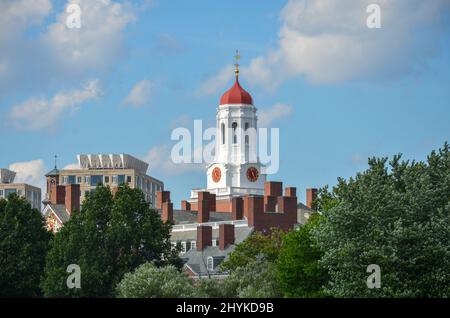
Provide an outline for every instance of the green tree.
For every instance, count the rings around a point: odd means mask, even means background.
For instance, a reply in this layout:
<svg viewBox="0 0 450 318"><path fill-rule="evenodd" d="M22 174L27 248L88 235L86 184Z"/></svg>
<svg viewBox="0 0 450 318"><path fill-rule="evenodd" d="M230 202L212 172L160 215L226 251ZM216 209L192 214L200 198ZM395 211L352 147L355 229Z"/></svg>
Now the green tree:
<svg viewBox="0 0 450 318"><path fill-rule="evenodd" d="M13 194L6 200L0 199L0 297L38 297L42 295L39 285L40 279L44 269L45 261L45 256L48 250L51 236L45 229L45 222L40 212L36 209L32 209L30 204L25 199Z"/></svg>
<svg viewBox="0 0 450 318"><path fill-rule="evenodd" d="M277 263L277 277L282 290L286 297L324 297L323 288L328 281L328 274L326 270L320 263L323 252L319 249L313 236L312 231L319 226L322 218L318 213L314 213L310 217L307 223L297 230L293 230L284 235L283 244Z"/></svg>
<svg viewBox="0 0 450 318"><path fill-rule="evenodd" d="M233 270L223 283L223 296L232 298L236 297L241 298L273 298L282 297L282 293L276 277L276 267L275 263L263 258L259 258L248 263Z"/></svg>
<svg viewBox="0 0 450 318"><path fill-rule="evenodd" d="M121 298L173 298L192 297L196 294L190 278L185 274L179 271L176 267L171 265L159 267L152 263L145 263L138 267L134 272L125 274L122 280L117 286L117 296Z"/></svg>
<svg viewBox="0 0 450 318"><path fill-rule="evenodd" d="M285 234L281 229L273 228L271 231L270 235L265 235L260 232L255 232L236 247L230 254L228 259L221 264L221 268L225 270L231 271L244 266L251 262L261 259L271 262L275 262L278 258L281 249L283 238Z"/></svg>
<svg viewBox="0 0 450 318"><path fill-rule="evenodd" d="M109 187L100 186L84 201L81 213L75 212L59 233L55 237L47 258L45 273L42 285L46 297L113 297L115 292L115 286L122 278L124 274L133 270L140 265L153 260L158 265L173 264L180 266L180 261L176 255L176 251L172 251L169 239L170 226L163 223L157 212L149 208L141 191L137 189L131 189L125 185L121 185L113 198ZM69 274L66 270L69 264L76 264L80 266L81 272L81 288L69 289L66 284Z"/></svg>
<svg viewBox="0 0 450 318"><path fill-rule="evenodd" d="M324 212L324 220L314 232L320 248L325 252L322 261L330 275L330 282L327 286L327 292L337 297L450 297L450 201L450 165L449 146L446 142L443 148L430 154L425 162L411 162L401 160L401 155L394 156L387 167L387 158L369 158L369 169L348 180L339 179L338 185L334 188L335 206ZM369 289L366 284L369 275L366 271L369 264L378 264L381 270L381 288Z"/></svg>

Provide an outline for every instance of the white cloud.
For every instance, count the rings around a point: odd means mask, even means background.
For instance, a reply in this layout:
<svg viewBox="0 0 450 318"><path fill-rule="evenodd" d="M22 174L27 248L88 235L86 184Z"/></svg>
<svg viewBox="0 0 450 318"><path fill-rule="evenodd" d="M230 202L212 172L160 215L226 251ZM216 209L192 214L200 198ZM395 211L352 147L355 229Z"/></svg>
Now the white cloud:
<svg viewBox="0 0 450 318"><path fill-rule="evenodd" d="M57 83L62 80L71 84L91 78L93 74L112 70L115 66L118 59L126 53L124 32L127 26L135 20L135 7L127 1L118 3L112 1L72 0L68 1L60 13L56 15L57 19L44 26L44 18L48 18L52 8L50 0L11 0L0 2L0 94L10 94L16 91L27 91L47 86L52 83ZM78 3L81 8L81 28L68 28L66 24L68 13L64 12L69 3ZM33 32L27 32L33 26Z"/></svg>
<svg viewBox="0 0 450 318"><path fill-rule="evenodd" d="M273 122L279 119L287 117L291 115L293 111L293 107L289 104L277 103L270 107L265 109L261 109L259 112L258 117L258 126L261 127L270 127Z"/></svg>
<svg viewBox="0 0 450 318"><path fill-rule="evenodd" d="M9 170L16 172L16 176L15 181L17 183L27 183L34 186L41 188L42 191L45 191L46 183L45 178L45 174L47 171L43 160L39 159L37 160L33 160L25 162L21 162L13 163L9 165Z"/></svg>
<svg viewBox="0 0 450 318"><path fill-rule="evenodd" d="M9 113L9 117L13 122L17 128L27 130L36 130L50 128L64 115L70 112L76 111L80 104L96 98L102 93L97 80L91 80L80 90L75 90L57 94L49 100L44 98L32 98L20 104L13 106Z"/></svg>
<svg viewBox="0 0 450 318"><path fill-rule="evenodd" d="M62 169L65 170L80 169L80 167L78 163L72 163L67 165Z"/></svg>
<svg viewBox="0 0 450 318"><path fill-rule="evenodd" d="M151 148L144 157L144 161L146 161L149 165L149 172L156 171L165 175L179 175L192 172L196 172L205 171L206 164L188 163L182 163L178 164L174 163L171 157L171 149L170 145L159 145ZM198 148L193 151L198 154L201 149L202 148Z"/></svg>
<svg viewBox="0 0 450 318"><path fill-rule="evenodd" d="M149 102L154 92L155 88L155 84L148 80L142 80L137 83L133 87L128 95L124 100L124 103L129 105L136 106L143 106Z"/></svg>
<svg viewBox="0 0 450 318"><path fill-rule="evenodd" d="M241 68L241 74L252 83L260 85L269 90L273 90L289 79L301 77L312 83L319 84L336 83L355 80L369 80L390 79L423 71L429 59L434 57L439 50L439 36L445 28L442 21L450 6L450 2L446 0L423 1L419 0L380 0L375 2L381 7L381 29L368 29L366 22L369 15L366 11L368 5L373 3L373 0L328 0L324 1L290 0L281 12L282 25L279 31L278 46L266 53L253 59L248 65ZM212 83L222 76L222 70L211 79Z"/></svg>
<svg viewBox="0 0 450 318"><path fill-rule="evenodd" d="M205 96L215 94L219 91L224 90L230 82L231 78L232 70L233 70L231 65L228 65L222 69L216 74L209 78L205 80L197 90L195 95L201 96Z"/></svg>
<svg viewBox="0 0 450 318"><path fill-rule="evenodd" d="M63 71L72 74L79 74L93 69L100 70L105 69L110 66L120 57L123 52L124 36L124 29L131 22L136 20L130 6L120 3L116 3L112 1L71 0L66 3L78 3L81 9L81 28L67 28L66 21L69 13L63 12L59 15L57 21L48 26L48 30L41 39L48 49L53 59Z"/></svg>

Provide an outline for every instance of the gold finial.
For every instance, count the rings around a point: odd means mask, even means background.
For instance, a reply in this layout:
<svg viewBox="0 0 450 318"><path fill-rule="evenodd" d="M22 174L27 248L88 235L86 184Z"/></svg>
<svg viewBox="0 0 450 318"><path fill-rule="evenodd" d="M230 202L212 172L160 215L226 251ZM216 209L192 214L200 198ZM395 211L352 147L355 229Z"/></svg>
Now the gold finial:
<svg viewBox="0 0 450 318"><path fill-rule="evenodd" d="M235 61L236 61L235 66L235 70L236 78L239 74L239 64L238 64L240 57L239 51L237 50L236 49Z"/></svg>

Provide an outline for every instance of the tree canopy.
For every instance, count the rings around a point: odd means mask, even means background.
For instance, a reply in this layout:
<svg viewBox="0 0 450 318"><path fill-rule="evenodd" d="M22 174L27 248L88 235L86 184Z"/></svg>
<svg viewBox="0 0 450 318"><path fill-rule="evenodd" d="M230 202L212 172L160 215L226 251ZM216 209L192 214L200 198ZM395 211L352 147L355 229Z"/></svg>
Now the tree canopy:
<svg viewBox="0 0 450 318"><path fill-rule="evenodd" d="M0 297L38 297L42 295L39 284L45 263L45 256L49 247L51 236L45 229L45 223L41 214L37 209L33 209L27 200L12 193L7 200L0 199Z"/></svg>
<svg viewBox="0 0 450 318"><path fill-rule="evenodd" d="M369 169L348 180L340 179L332 194L328 193L324 200L329 208L322 209L324 220L317 229L315 234L320 248L325 252L321 261L330 274L330 280L327 286L327 292L336 297L450 297L450 201L450 165L449 146L446 142L443 148L430 154L425 162L403 161L400 155L396 155L389 163L387 158L369 158ZM378 264L381 270L381 288L368 288L366 282L369 275L366 268L371 264ZM330 205L330 196L333 201Z"/></svg>
<svg viewBox="0 0 450 318"><path fill-rule="evenodd" d="M73 213L70 220L65 225L56 235L48 255L42 287L47 297L114 297L116 283L120 282L125 273L130 272L142 264L151 261L158 265L174 264L177 268L181 266L181 261L171 247L170 240L170 224L164 224L156 211L150 209L141 191L137 189L131 189L125 185L121 185L113 197L109 187L98 186L94 192L88 195L83 204L82 211ZM76 264L80 266L81 272L81 288L67 288L66 281L69 275L66 270L70 264Z"/></svg>

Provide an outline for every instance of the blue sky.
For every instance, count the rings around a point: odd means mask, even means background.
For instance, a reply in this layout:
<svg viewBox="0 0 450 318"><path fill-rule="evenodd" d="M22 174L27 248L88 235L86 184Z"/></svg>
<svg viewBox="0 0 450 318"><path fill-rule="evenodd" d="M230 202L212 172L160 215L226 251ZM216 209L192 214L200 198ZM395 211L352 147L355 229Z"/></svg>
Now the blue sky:
<svg viewBox="0 0 450 318"><path fill-rule="evenodd" d="M175 169L167 163L172 145L170 135L173 128L181 126L191 127L194 119L204 119L204 125L213 124L220 96L233 84L233 58L236 48L241 52L241 84L252 94L255 105L269 126L280 128L280 171L269 178L298 188L299 197L303 201L305 188L334 184L337 177L349 177L367 167L367 157L391 155L402 152L406 158L423 160L430 151L441 146L450 137L450 52L449 5L447 1L433 0L425 2L400 0L388 1L279 1L107 1L17 0L0 3L0 131L1 135L0 166L18 169L20 179L42 185L43 174L53 166L53 154L58 154L58 166L63 167L75 163L77 153L129 153L150 162L149 174L163 180L176 202L189 196L189 189L206 186L205 170L188 166ZM81 10L81 29L69 29L65 24L67 3L79 3ZM365 22L368 14L365 9L369 3L380 3L382 29L368 29Z"/></svg>

